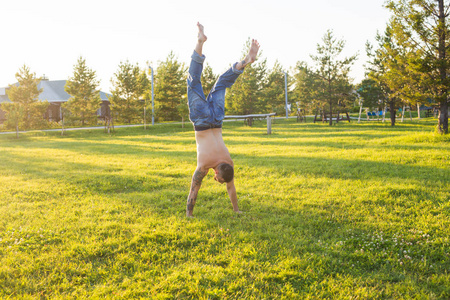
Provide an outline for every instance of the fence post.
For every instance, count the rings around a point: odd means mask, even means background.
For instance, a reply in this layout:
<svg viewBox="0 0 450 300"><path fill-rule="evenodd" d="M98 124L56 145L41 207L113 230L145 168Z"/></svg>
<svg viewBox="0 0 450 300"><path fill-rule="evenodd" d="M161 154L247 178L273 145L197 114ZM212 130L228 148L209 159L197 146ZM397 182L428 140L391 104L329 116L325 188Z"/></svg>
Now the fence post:
<svg viewBox="0 0 450 300"><path fill-rule="evenodd" d="M271 133L271 117L269 116L265 117L267 118L267 134L270 135Z"/></svg>

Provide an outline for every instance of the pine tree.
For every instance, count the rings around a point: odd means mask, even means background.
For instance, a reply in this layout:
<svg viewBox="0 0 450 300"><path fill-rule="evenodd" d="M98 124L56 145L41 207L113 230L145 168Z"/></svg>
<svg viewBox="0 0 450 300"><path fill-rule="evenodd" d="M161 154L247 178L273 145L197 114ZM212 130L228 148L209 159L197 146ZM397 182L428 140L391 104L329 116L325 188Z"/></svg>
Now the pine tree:
<svg viewBox="0 0 450 300"><path fill-rule="evenodd" d="M315 73L317 77L321 79L322 83L319 89L323 94L317 100L322 100L323 108L331 113L337 110L339 105L348 105L351 99L352 86L348 76L351 66L357 58L357 55L342 59L338 59L345 45L345 40L336 40L331 30L328 30L322 39L323 45L317 44L317 55L311 55L316 67ZM332 119L331 116L329 124L332 125Z"/></svg>
<svg viewBox="0 0 450 300"><path fill-rule="evenodd" d="M119 63L119 70L114 74L114 78L111 81L113 85L112 97L110 97L112 114L119 121L130 123L143 120L144 101L142 101L145 92L149 86L149 81L144 70L141 70L137 64L133 65L127 61Z"/></svg>
<svg viewBox="0 0 450 300"><path fill-rule="evenodd" d="M267 70L266 63L266 59L259 61L262 53L260 52L257 57L257 62L250 65L246 66L244 72L238 78L234 84L229 90L225 98L226 114L233 114L244 115L264 112L265 108L265 101L263 97L263 88L264 88ZM247 54L251 46L251 42L249 38L244 47L242 60Z"/></svg>
<svg viewBox="0 0 450 300"><path fill-rule="evenodd" d="M448 17L450 8L449 0L388 0L385 6L393 13L392 24L392 33L401 48L409 54L407 67L410 74L415 74L419 79L415 81L417 83L409 86L413 93L421 94L423 99L430 98L435 99L439 105L438 132L448 134L448 106L450 77L450 59L447 52L450 46Z"/></svg>
<svg viewBox="0 0 450 300"><path fill-rule="evenodd" d="M306 112L313 113L318 109L323 107L325 99L323 86L322 81L308 65L304 62L297 62L296 66L294 69L294 77L295 87L293 92L293 96L299 107L304 109Z"/></svg>
<svg viewBox="0 0 450 300"><path fill-rule="evenodd" d="M184 118L187 114L182 113L188 111L188 107L186 95L186 69L185 65L177 60L172 51L168 56L165 61L160 63L156 71L155 84L155 97L156 115L159 120L170 121L180 120L180 116Z"/></svg>
<svg viewBox="0 0 450 300"><path fill-rule="evenodd" d="M371 108L371 109L378 108L384 108L387 99L386 99L380 86L375 80L369 78L365 78L356 88L357 92L362 99L364 107Z"/></svg>
<svg viewBox="0 0 450 300"><path fill-rule="evenodd" d="M214 74L212 69L209 64L206 64L203 69L203 71L201 77L202 86L205 96L206 97L209 93L216 82L218 77L216 74Z"/></svg>
<svg viewBox="0 0 450 300"><path fill-rule="evenodd" d="M267 77L267 82L264 88L263 94L263 98L264 102L265 112L275 112L279 115L284 115L286 111L285 78L285 74L282 67L278 61L276 61L273 68L270 71ZM291 96L289 92L293 82L288 75L287 79L288 91L288 101L295 101Z"/></svg>
<svg viewBox="0 0 450 300"><path fill-rule="evenodd" d="M73 75L66 83L65 90L71 97L63 106L69 113L69 120L74 121L79 121L83 127L87 123L92 124L96 124L97 118L96 112L100 107L102 102L100 96L98 88L99 82L96 78L96 72L90 69L86 65L86 59L79 57L76 65L74 65L74 70Z"/></svg>
<svg viewBox="0 0 450 300"><path fill-rule="evenodd" d="M42 89L38 89L38 85L41 79L40 78L36 78L35 73L31 73L30 69L24 65L16 74L16 78L18 81L18 85L11 85L7 91L7 94L12 103L6 103L2 104L2 109L6 112L7 118L5 125L8 128L12 128L17 130L20 128L25 130L42 128L47 123L44 117L46 111L49 105L47 101L41 103L38 98L40 93L42 92Z"/></svg>
<svg viewBox="0 0 450 300"><path fill-rule="evenodd" d="M366 51L369 58L368 64L366 66L368 77L376 82L385 100L389 107L390 112L391 126L395 126L397 107L402 106L404 102L402 99L405 95L402 93L403 85L406 80L403 74L405 71L405 65L404 58L401 54L403 50L398 45L393 37L391 26L388 24L383 35L377 34L376 39L378 43L378 48L374 50L372 45L368 43L366 45Z"/></svg>

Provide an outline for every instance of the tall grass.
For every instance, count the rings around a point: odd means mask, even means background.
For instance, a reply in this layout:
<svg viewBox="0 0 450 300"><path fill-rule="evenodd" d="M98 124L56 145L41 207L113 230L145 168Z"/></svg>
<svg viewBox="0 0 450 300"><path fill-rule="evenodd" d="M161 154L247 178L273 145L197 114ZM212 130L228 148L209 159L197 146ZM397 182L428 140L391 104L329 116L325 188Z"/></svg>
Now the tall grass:
<svg viewBox="0 0 450 300"><path fill-rule="evenodd" d="M101 130L68 132L63 138L57 133L33 132L21 135L18 141L14 135L0 136L0 298L70 298L237 299L375 298L450 298L450 138L433 134L433 121L405 122L393 128L383 123L341 123L332 127L323 124L297 123L293 120L275 120L272 136L266 134L264 121L247 128L240 122L224 123L224 138L235 163L235 181L242 215L234 214L224 186L217 184L210 174L203 182L192 219L185 218L185 206L191 178L196 166L196 149L192 125L184 129L177 125L154 126L145 131L141 128L120 128L109 136Z"/></svg>

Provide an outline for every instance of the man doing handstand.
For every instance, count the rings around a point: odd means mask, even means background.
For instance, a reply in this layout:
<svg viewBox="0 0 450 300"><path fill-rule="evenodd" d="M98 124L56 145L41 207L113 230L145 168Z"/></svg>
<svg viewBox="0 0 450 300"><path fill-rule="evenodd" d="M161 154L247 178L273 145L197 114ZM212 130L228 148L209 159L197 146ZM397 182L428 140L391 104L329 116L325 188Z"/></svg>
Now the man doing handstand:
<svg viewBox="0 0 450 300"><path fill-rule="evenodd" d="M206 98L202 89L201 78L205 57L202 52L203 45L207 38L205 34L203 25L197 22L198 30L198 40L193 54L191 60L187 82L188 92L189 116L191 121L194 125L195 135L197 146L197 167L193 175L191 185L190 192L187 201L187 208L186 213L189 218L193 215L193 211L202 180L207 174L210 169L214 169L215 173L214 178L218 183L226 183L227 191L233 207L234 211L240 213L237 201L237 196L233 178L234 178L234 165L227 148L222 137L222 124L224 117L225 95L226 88L231 87L234 83L239 75L243 73L244 68L255 61L260 46L256 40L252 40L251 46L249 52L243 61L235 63L230 69L220 76Z"/></svg>

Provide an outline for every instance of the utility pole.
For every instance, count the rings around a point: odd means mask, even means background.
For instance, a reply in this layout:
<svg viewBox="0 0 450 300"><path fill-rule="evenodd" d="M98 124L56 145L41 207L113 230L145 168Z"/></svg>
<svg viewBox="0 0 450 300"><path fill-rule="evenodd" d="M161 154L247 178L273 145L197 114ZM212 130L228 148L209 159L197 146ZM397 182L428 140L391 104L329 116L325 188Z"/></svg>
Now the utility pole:
<svg viewBox="0 0 450 300"><path fill-rule="evenodd" d="M144 130L146 130L146 107L147 103L146 103L147 101L145 100L147 100L145 96L144 101Z"/></svg>
<svg viewBox="0 0 450 300"><path fill-rule="evenodd" d="M154 71L153 69L150 65L148 66L151 71L151 88L152 96L151 94L152 106L152 126L154 126Z"/></svg>
<svg viewBox="0 0 450 300"><path fill-rule="evenodd" d="M286 115L286 119L288 119L288 100L287 83L287 72L284 72L285 78L285 99Z"/></svg>

